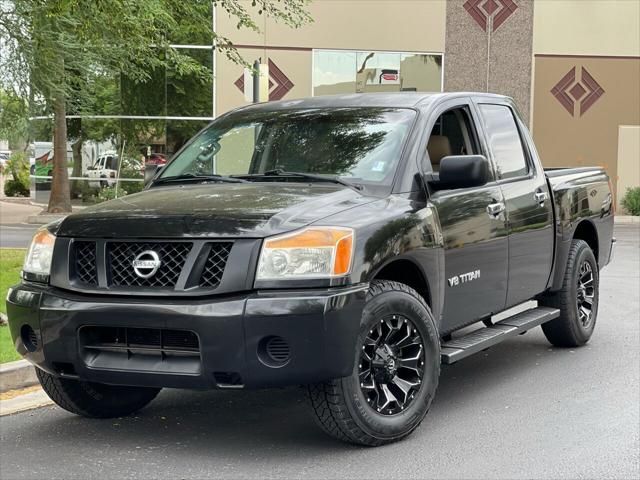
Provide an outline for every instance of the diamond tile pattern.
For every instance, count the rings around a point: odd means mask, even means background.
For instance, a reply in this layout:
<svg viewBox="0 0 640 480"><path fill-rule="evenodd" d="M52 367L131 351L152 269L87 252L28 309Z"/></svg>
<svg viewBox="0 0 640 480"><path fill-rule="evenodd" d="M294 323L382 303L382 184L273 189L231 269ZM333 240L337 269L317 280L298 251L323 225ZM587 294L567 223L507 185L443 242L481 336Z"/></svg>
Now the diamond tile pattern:
<svg viewBox="0 0 640 480"><path fill-rule="evenodd" d="M200 282L201 287L215 288L220 284L229 255L232 246L232 242L220 242L218 243L210 243L211 249L201 275Z"/></svg>
<svg viewBox="0 0 640 480"><path fill-rule="evenodd" d="M108 276L110 286L118 286L151 287L163 289L173 289L176 285L187 257L192 247L192 243L184 242L149 242L145 243L129 242L109 242L107 246ZM133 268L132 264L137 255L147 250L153 250L160 256L161 265L157 272L149 278L141 278L137 276Z"/></svg>
<svg viewBox="0 0 640 480"><path fill-rule="evenodd" d="M74 242L75 254L75 266L76 280L85 285L94 286L98 284L96 260L96 243L88 241L80 241Z"/></svg>
<svg viewBox="0 0 640 480"><path fill-rule="evenodd" d="M467 0L463 5L464 8L478 25L485 31L490 30L495 31L517 10L518 6L513 0Z"/></svg>
<svg viewBox="0 0 640 480"><path fill-rule="evenodd" d="M579 104L579 115L582 116L605 93L603 88L583 66L580 68L580 79L577 78L577 68L575 65L552 88L551 93L565 109L570 115L575 116L575 104Z"/></svg>

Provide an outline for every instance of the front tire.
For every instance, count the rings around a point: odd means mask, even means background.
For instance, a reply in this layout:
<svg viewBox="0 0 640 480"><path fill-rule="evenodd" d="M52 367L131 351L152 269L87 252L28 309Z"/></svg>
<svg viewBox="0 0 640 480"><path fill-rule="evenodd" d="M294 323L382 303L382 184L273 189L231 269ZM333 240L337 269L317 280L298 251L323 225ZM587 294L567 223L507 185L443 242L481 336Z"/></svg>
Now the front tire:
<svg viewBox="0 0 640 480"><path fill-rule="evenodd" d="M72 413L89 418L110 418L126 416L136 412L144 407L156 397L160 390L156 388L116 386L95 383L56 377L36 367L37 377L43 389L52 400L60 407Z"/></svg>
<svg viewBox="0 0 640 480"><path fill-rule="evenodd" d="M354 370L350 376L307 387L309 399L318 424L328 434L345 442L367 446L377 446L401 440L410 434L419 426L429 409L437 388L440 370L440 344L436 326L430 310L423 298L414 290L403 284L391 281L375 281L371 283L361 321L361 326L354 354L355 358Z"/></svg>
<svg viewBox="0 0 640 480"><path fill-rule="evenodd" d="M543 332L551 344L560 347L577 347L586 344L592 336L596 323L599 299L599 272L597 262L591 249L585 241L574 239L571 244L562 288L556 292L544 296L538 301L542 305L558 308L561 312L559 317L542 325Z"/></svg>

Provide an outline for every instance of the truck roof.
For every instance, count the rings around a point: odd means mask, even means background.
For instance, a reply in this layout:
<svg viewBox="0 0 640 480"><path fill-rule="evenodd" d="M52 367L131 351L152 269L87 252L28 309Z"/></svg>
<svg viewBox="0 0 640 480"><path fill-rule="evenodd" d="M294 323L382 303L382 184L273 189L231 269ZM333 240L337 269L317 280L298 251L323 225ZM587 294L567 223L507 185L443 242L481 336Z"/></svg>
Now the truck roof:
<svg viewBox="0 0 640 480"><path fill-rule="evenodd" d="M241 107L235 110L251 111L262 110L276 110L294 108L321 108L344 107L412 107L439 99L474 96L490 98L496 100L506 100L506 96L482 92L393 92L389 93L366 93L331 95L327 95L297 99L264 102Z"/></svg>

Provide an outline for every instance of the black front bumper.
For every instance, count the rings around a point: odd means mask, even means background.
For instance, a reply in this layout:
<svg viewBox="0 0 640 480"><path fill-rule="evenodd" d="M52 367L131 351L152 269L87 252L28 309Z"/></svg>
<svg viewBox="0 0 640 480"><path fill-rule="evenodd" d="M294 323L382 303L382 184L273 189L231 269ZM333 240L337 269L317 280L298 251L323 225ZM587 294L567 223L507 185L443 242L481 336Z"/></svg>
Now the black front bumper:
<svg viewBox="0 0 640 480"><path fill-rule="evenodd" d="M17 351L38 367L52 374L107 384L185 388L214 388L219 387L254 388L312 383L347 376L352 372L355 356L355 346L365 299L367 285L316 290L261 291L243 295L203 299L138 299L80 295L57 289L22 283L10 291L6 302L12 337ZM123 354L104 354L109 361L96 361L95 354L87 354L81 332L88 327L121 327L195 332L200 343L194 361L172 364L176 357L160 355L151 359L136 349ZM279 337L287 344L289 354L286 360L276 365L266 360L263 353L265 339Z"/></svg>

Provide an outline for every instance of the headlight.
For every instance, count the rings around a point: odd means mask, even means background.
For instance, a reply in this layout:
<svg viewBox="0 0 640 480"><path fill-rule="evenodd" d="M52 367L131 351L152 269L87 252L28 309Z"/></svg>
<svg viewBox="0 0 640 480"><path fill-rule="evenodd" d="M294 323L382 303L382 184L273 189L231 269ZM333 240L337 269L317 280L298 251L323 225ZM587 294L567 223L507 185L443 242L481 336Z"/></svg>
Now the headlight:
<svg viewBox="0 0 640 480"><path fill-rule="evenodd" d="M261 251L256 280L265 280L307 278L330 278L348 274L351 268L354 240L354 233L352 229L337 227L311 227L294 233L272 237L265 240Z"/></svg>
<svg viewBox="0 0 640 480"><path fill-rule="evenodd" d="M33 238L26 256L23 268L23 272L32 274L49 276L50 272L53 249L56 237L47 230L46 226L37 231Z"/></svg>

